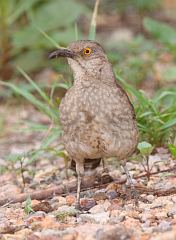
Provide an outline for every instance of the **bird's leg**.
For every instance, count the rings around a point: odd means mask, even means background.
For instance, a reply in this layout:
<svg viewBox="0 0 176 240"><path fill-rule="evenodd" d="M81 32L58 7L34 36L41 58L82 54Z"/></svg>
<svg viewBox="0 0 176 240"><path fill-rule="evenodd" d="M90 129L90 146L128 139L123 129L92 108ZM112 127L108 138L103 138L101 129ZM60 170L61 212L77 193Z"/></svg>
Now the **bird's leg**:
<svg viewBox="0 0 176 240"><path fill-rule="evenodd" d="M108 169L106 165L105 160L106 159L102 158L102 163L103 169L103 173L108 173Z"/></svg>
<svg viewBox="0 0 176 240"><path fill-rule="evenodd" d="M136 189L133 183L132 178L126 165L126 161L122 161L121 164L122 167L127 177L128 182L129 182L131 190L131 194L134 199L134 203L136 207L137 206L139 205L138 201L140 197L139 194Z"/></svg>
<svg viewBox="0 0 176 240"><path fill-rule="evenodd" d="M80 205L80 197L81 187L82 177L84 173L84 163L83 161L79 161L79 163L77 160L76 164L77 180L77 196L76 201L77 199L76 204L76 205L79 209Z"/></svg>

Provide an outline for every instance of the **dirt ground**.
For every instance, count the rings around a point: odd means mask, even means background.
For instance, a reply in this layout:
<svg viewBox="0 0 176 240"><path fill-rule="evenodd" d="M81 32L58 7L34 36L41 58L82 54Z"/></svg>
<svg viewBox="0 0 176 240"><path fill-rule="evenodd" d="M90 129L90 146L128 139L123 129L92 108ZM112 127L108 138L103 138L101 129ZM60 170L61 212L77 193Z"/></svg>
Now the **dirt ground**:
<svg viewBox="0 0 176 240"><path fill-rule="evenodd" d="M38 161L28 164L28 159L24 159L23 174L21 174L20 165L20 161L13 162L3 157L12 154L18 154L38 147L43 136L43 133L20 133L17 129L25 127L23 123L19 124L22 120L28 119L38 121L47 122L46 118L32 107L27 105L20 105L15 108L11 108L6 106L0 106L0 111L3 116L4 131L1 134L0 144L1 148L0 155L1 172L0 183L0 239L5 240L25 239L30 240L54 240L58 239L69 240L74 240L113 239L172 240L176 239L176 190L175 186L176 182L174 167L176 163L165 148L158 148L154 155L150 155L150 167L152 167L152 173L149 181L147 180L143 166L140 161L128 162L128 168L133 177L136 187L140 194L147 202L140 202L139 207L134 206L134 202L130 195L129 186L124 187L125 175L121 173L117 160L109 160L107 165L109 172L108 174L102 173L102 169L101 165L96 171L87 172L85 177L81 201L82 210L78 210L74 207L75 201L76 178L73 172L69 168L68 173L69 179L66 178L65 171L65 164L62 158L42 156ZM26 198L31 195L31 199Z"/></svg>

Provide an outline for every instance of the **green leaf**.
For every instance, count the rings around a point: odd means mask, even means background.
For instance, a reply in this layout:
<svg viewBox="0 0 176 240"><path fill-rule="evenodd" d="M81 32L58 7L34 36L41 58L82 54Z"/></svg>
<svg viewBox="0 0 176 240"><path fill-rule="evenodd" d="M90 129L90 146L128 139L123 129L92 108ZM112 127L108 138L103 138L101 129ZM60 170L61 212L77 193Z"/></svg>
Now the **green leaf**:
<svg viewBox="0 0 176 240"><path fill-rule="evenodd" d="M176 159L176 146L173 144L168 144L169 151L171 152L173 158Z"/></svg>
<svg viewBox="0 0 176 240"><path fill-rule="evenodd" d="M171 67L167 67L163 70L162 79L168 81L175 81L176 77L176 66L169 66ZM175 94L176 96L176 93Z"/></svg>
<svg viewBox="0 0 176 240"><path fill-rule="evenodd" d="M42 112L46 114L46 115L50 117L50 119L55 119L56 121L58 117L57 116L56 112L50 107L46 104L39 100L33 95L29 92L23 88L21 88L18 86L9 82L6 82L0 81L1 84L5 86L9 87L16 93L22 96L28 100L30 102Z"/></svg>
<svg viewBox="0 0 176 240"><path fill-rule="evenodd" d="M176 159L176 145L172 144L168 144L168 147L174 159Z"/></svg>
<svg viewBox="0 0 176 240"><path fill-rule="evenodd" d="M32 212L34 213L35 212L32 208L32 201L30 197L30 196L26 199L25 204L24 210L26 214L28 214Z"/></svg>
<svg viewBox="0 0 176 240"><path fill-rule="evenodd" d="M141 142L140 142L137 147L141 154L145 156L149 156L152 152L153 150L153 146L149 143L145 141Z"/></svg>
<svg viewBox="0 0 176 240"><path fill-rule="evenodd" d="M38 2L39 2L39 0L35 0L25 1L21 0L17 2L16 3L11 10L12 12L9 17L8 19L8 23L11 24L15 22L22 14L25 14L23 13L32 7L32 6ZM14 0L13 0L9 2L11 2L11 5L13 1L14 3ZM6 2L9 0L5 0Z"/></svg>
<svg viewBox="0 0 176 240"><path fill-rule="evenodd" d="M167 130L165 129L170 128L176 126L176 115L175 118L172 119L164 123L160 128L160 130ZM173 115L173 117L174 117L174 116Z"/></svg>
<svg viewBox="0 0 176 240"><path fill-rule="evenodd" d="M24 71L28 71L27 72L41 69L41 67L45 65L44 58L44 52L41 50L32 50L23 53L19 55L15 58L14 63L16 66L20 66Z"/></svg>
<svg viewBox="0 0 176 240"><path fill-rule="evenodd" d="M24 70L23 72L23 69L19 67L17 67L18 70L26 79L34 88L40 95L45 101L46 103L50 104L50 100L46 93L29 77L29 74L28 76Z"/></svg>
<svg viewBox="0 0 176 240"><path fill-rule="evenodd" d="M170 26L167 24L159 22L150 18L145 18L144 21L144 26L147 31L152 34L152 35L163 43L175 46L176 48L176 33L175 29Z"/></svg>
<svg viewBox="0 0 176 240"><path fill-rule="evenodd" d="M80 2L79 3L74 0L66 0L68 1L62 0L55 0L50 1L44 1L44 3L37 9L33 12L34 18L34 20L38 27L39 27L44 31L50 31L56 29L60 27L64 28L69 26L74 23L81 14L82 12L86 13L88 10L85 6L85 5Z"/></svg>

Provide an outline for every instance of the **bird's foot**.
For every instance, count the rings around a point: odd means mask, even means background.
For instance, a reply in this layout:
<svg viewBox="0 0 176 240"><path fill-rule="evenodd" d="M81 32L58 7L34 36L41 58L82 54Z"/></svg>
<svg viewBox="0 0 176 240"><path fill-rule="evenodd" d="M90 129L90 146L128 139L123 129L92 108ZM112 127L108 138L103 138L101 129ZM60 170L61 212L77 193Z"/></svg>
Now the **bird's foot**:
<svg viewBox="0 0 176 240"><path fill-rule="evenodd" d="M148 203L152 203L150 202L145 198L140 196L139 192L136 190L135 186L131 186L130 194L132 199L135 201L133 202L135 207L139 207L139 201L141 202Z"/></svg>
<svg viewBox="0 0 176 240"><path fill-rule="evenodd" d="M135 207L138 207L139 205L140 196L138 192L134 186L131 186L130 194L132 199L135 201L133 202Z"/></svg>

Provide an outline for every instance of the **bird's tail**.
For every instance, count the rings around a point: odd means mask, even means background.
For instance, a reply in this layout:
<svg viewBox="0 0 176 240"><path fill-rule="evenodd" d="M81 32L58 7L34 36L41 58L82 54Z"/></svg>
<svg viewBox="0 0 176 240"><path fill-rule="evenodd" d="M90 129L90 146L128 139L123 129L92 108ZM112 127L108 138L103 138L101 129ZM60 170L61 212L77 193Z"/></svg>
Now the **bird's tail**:
<svg viewBox="0 0 176 240"><path fill-rule="evenodd" d="M101 159L102 158L99 158L95 159L85 159L84 165L84 169L87 170L95 169L96 168L100 165ZM70 168L75 171L76 171L76 162L73 160L71 160L71 164Z"/></svg>

